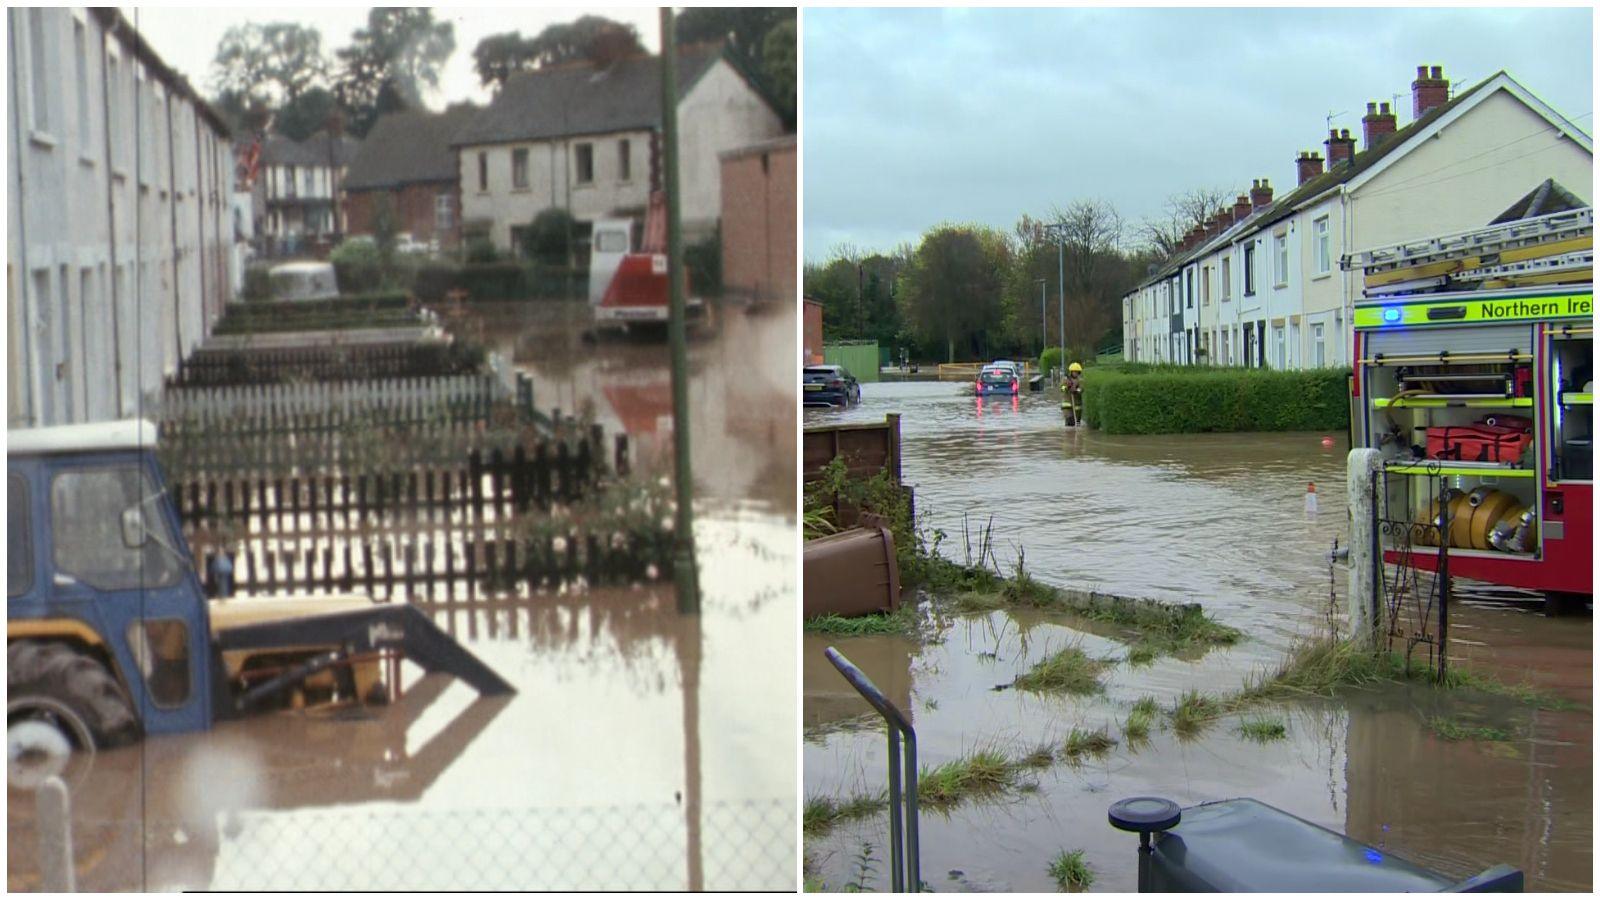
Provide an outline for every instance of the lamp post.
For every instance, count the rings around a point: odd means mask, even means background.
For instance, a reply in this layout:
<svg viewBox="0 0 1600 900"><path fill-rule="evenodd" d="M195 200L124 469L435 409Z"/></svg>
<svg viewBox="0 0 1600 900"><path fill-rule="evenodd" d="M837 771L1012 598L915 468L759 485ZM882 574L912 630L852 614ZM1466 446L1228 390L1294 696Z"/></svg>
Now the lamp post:
<svg viewBox="0 0 1600 900"><path fill-rule="evenodd" d="M1048 338L1046 312L1046 279L1040 278L1035 280L1040 287L1041 291L1041 357L1047 346Z"/></svg>
<svg viewBox="0 0 1600 900"><path fill-rule="evenodd" d="M1053 236L1058 244L1058 291L1060 307L1060 317L1059 328L1063 370L1066 363L1065 348L1065 304L1064 281L1064 240L1066 225L1065 221L1043 225L1046 236Z"/></svg>
<svg viewBox="0 0 1600 900"><path fill-rule="evenodd" d="M677 506L674 530L674 563L679 612L698 613L700 609L692 523L693 486L690 447L690 427L682 244L679 191L676 68L673 12L669 6L660 10L662 82L662 161L666 199L670 297L669 336L671 355L676 496Z"/></svg>

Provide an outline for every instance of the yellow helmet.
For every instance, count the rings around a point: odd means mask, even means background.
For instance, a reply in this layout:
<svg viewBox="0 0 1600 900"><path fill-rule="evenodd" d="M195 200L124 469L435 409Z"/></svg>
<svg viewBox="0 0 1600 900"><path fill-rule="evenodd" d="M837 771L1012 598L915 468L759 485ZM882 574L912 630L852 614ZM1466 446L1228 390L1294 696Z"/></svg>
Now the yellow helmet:
<svg viewBox="0 0 1600 900"><path fill-rule="evenodd" d="M1077 362L1073 362L1068 366L1068 371L1072 373L1081 373L1083 369L1082 365Z"/></svg>

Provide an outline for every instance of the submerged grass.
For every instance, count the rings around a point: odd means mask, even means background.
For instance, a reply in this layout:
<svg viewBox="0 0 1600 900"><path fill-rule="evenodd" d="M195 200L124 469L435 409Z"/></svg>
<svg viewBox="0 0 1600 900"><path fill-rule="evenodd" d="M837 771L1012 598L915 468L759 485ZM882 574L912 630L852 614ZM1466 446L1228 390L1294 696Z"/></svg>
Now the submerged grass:
<svg viewBox="0 0 1600 900"><path fill-rule="evenodd" d="M1179 735L1186 737L1198 734L1223 712L1222 704L1214 698L1191 689L1180 697L1170 712L1174 731Z"/></svg>
<svg viewBox="0 0 1600 900"><path fill-rule="evenodd" d="M1076 763L1086 756L1102 757L1116 746L1116 740L1109 735L1108 731L1105 727L1092 731L1074 727L1069 733L1062 746L1062 757L1069 762Z"/></svg>
<svg viewBox="0 0 1600 900"><path fill-rule="evenodd" d="M995 749L985 748L932 768L924 768L918 775L919 798L922 804L934 809L948 809L968 799L996 795L1016 786L1020 766Z"/></svg>
<svg viewBox="0 0 1600 900"><path fill-rule="evenodd" d="M1055 751L1049 743L1042 743L1020 759L1017 763L1019 768L1030 770L1036 770L1048 768L1055 762Z"/></svg>
<svg viewBox="0 0 1600 900"><path fill-rule="evenodd" d="M1078 647L1074 645L1064 648L1039 662L1012 683L1017 689L1038 693L1070 693L1079 694L1092 693L1101 689L1099 675L1107 667L1105 662L1091 658Z"/></svg>
<svg viewBox="0 0 1600 900"><path fill-rule="evenodd" d="M1048 872L1062 889L1085 889L1093 884L1094 876L1084 858L1084 850L1061 851L1050 864Z"/></svg>
<svg viewBox="0 0 1600 900"><path fill-rule="evenodd" d="M1280 719L1254 716L1243 719L1239 725L1239 732L1245 737L1263 743L1284 739L1287 733L1286 724Z"/></svg>
<svg viewBox="0 0 1600 900"><path fill-rule="evenodd" d="M821 837L843 822L875 815L887 809L887 800L883 793L869 795L863 794L840 799L822 796L811 796L807 798L803 810L803 832L806 837Z"/></svg>
<svg viewBox="0 0 1600 900"><path fill-rule="evenodd" d="M1466 726L1453 719L1435 715L1426 722L1430 730L1440 738L1449 741L1473 740L1478 741L1500 742L1512 740L1514 735L1508 730L1499 728Z"/></svg>
<svg viewBox="0 0 1600 900"><path fill-rule="evenodd" d="M1157 700L1152 696L1145 696L1135 703L1123 725L1123 732L1130 743L1148 740L1151 727L1159 711Z"/></svg>
<svg viewBox="0 0 1600 900"><path fill-rule="evenodd" d="M920 630L922 618L914 603L906 603L893 612L847 617L831 614L813 617L803 621L804 630L809 633L850 636L893 635L915 636Z"/></svg>

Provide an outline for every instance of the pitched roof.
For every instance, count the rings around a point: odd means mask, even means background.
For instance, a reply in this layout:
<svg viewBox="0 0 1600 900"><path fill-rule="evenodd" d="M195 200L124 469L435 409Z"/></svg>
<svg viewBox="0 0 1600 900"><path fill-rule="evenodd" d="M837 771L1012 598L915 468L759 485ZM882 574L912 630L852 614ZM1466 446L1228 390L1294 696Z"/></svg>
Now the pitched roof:
<svg viewBox="0 0 1600 900"><path fill-rule="evenodd" d="M362 143L348 136L332 139L327 131L319 131L302 141L298 142L281 135L270 136L262 144L260 163L266 165L328 166L331 156L336 166L348 166Z"/></svg>
<svg viewBox="0 0 1600 900"><path fill-rule="evenodd" d="M1589 205L1552 179L1547 179L1492 220L1488 225L1497 225L1533 217L1583 208Z"/></svg>
<svg viewBox="0 0 1600 900"><path fill-rule="evenodd" d="M457 159L451 142L483 109L472 105L461 105L439 113L412 111L388 114L378 119L349 166L343 185L348 191L391 188L413 183L447 181L453 182L458 178Z"/></svg>
<svg viewBox="0 0 1600 900"><path fill-rule="evenodd" d="M474 118L453 141L454 146L534 140L655 128L660 124L661 69L658 56L641 55L621 59L602 69L588 63L574 63L516 74L501 89L487 109ZM726 58L720 47L701 46L679 48L677 79L678 100L682 100L715 63ZM749 82L749 77L737 66L733 67ZM764 102L771 102L757 89Z"/></svg>
<svg viewBox="0 0 1600 900"><path fill-rule="evenodd" d="M1337 166L1302 184L1267 207L1217 236L1163 262L1157 274L1139 283L1133 290L1137 290L1168 277L1189 262L1208 254L1215 247L1249 231L1264 228L1289 216L1300 204L1353 179L1396 151L1410 138L1468 100L1489 84L1505 74L1503 70L1486 78L1388 136L1376 147L1356 153L1348 163Z"/></svg>

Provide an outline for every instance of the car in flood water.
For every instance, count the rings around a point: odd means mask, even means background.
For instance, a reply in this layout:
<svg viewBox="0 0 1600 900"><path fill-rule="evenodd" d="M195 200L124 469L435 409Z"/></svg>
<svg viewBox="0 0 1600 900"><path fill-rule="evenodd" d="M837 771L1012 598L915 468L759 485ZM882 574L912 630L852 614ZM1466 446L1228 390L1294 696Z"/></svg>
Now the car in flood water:
<svg viewBox="0 0 1600 900"><path fill-rule="evenodd" d="M997 360L985 366L981 369L975 385L976 394L1019 394L1022 375L1021 368L1017 363L1004 360Z"/></svg>
<svg viewBox="0 0 1600 900"><path fill-rule="evenodd" d="M860 402L861 392L859 382L845 367L838 365L804 366L802 374L803 403L808 407L846 407Z"/></svg>

